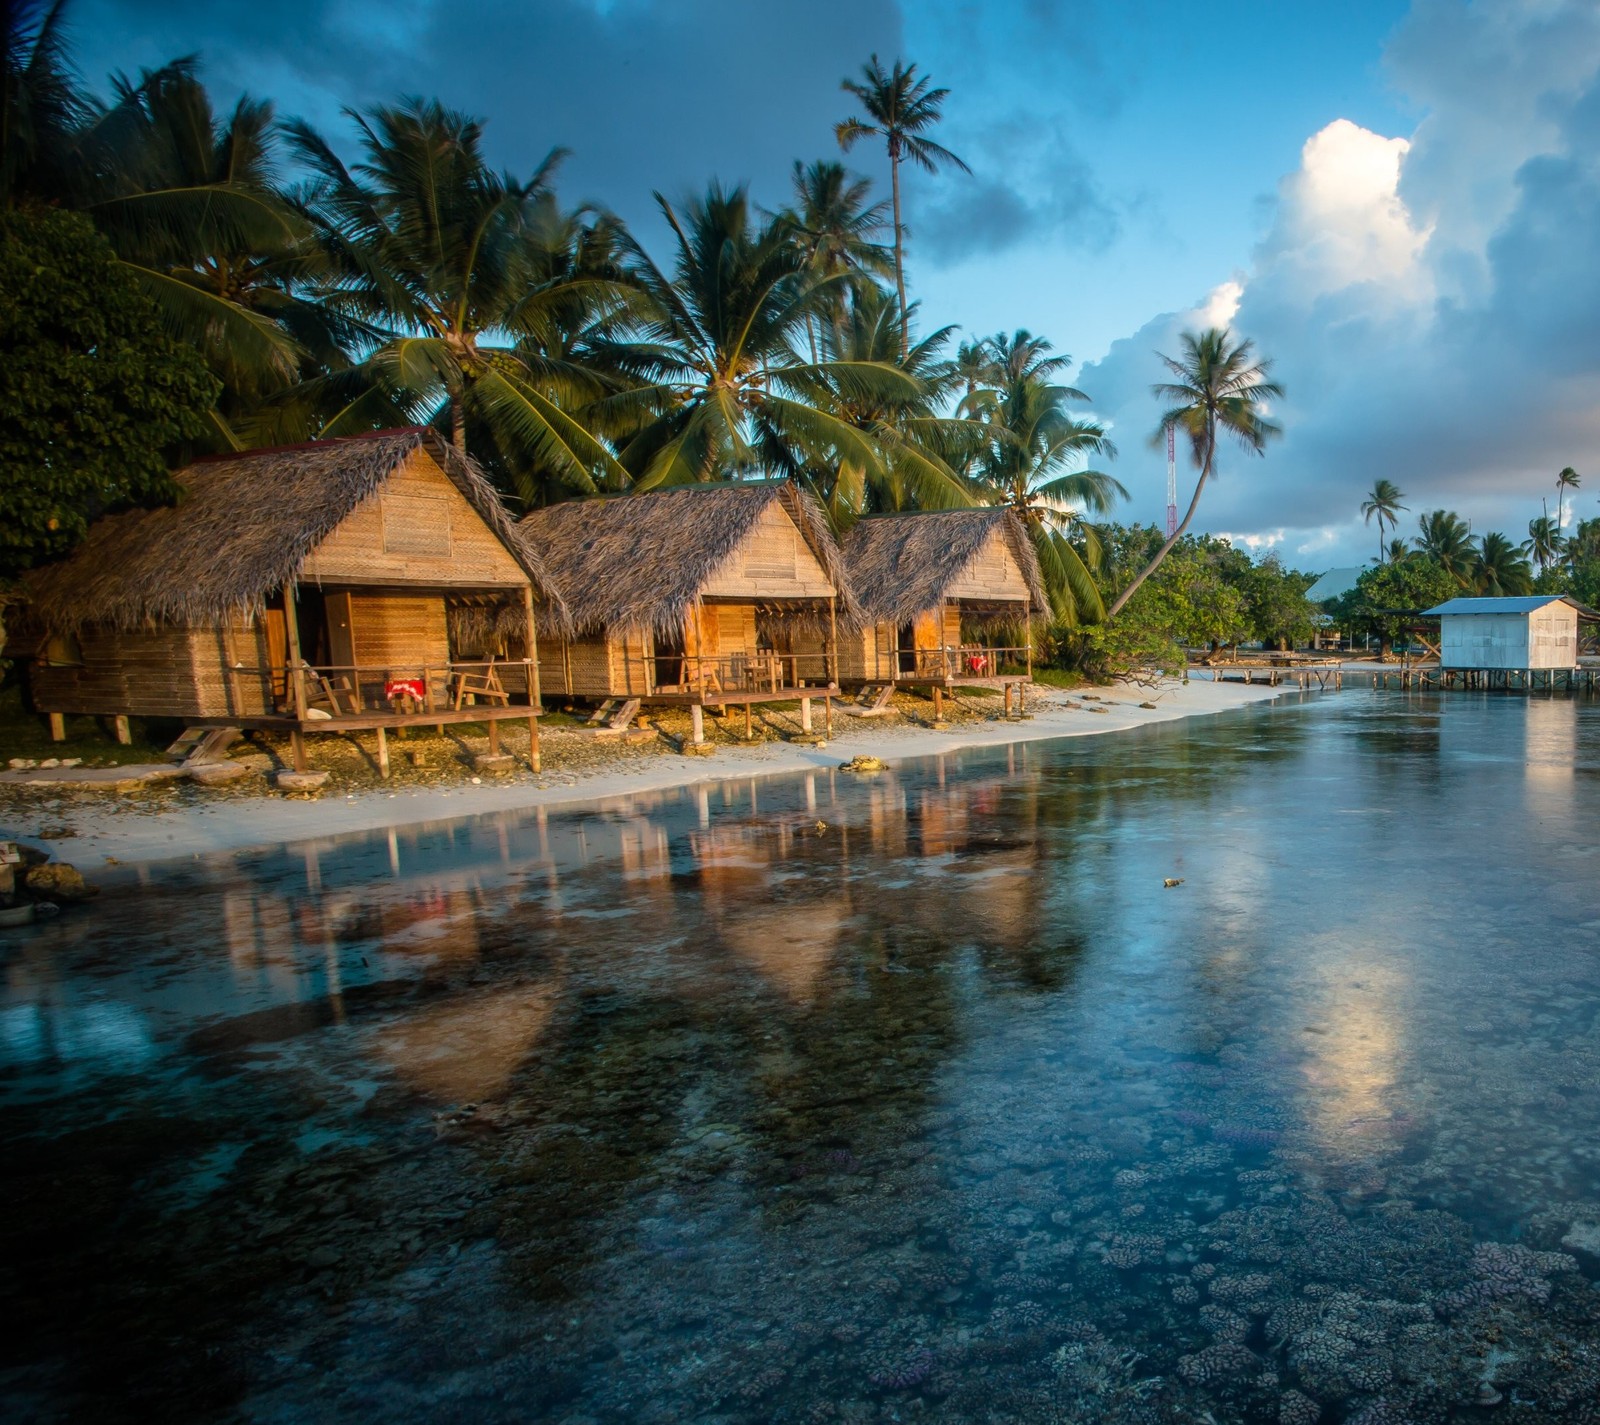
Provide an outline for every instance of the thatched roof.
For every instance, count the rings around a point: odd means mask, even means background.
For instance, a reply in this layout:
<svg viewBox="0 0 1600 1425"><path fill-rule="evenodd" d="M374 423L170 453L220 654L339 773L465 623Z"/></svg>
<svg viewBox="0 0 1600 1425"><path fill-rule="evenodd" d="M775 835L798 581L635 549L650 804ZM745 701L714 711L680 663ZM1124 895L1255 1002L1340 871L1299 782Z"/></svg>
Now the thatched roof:
<svg viewBox="0 0 1600 1425"><path fill-rule="evenodd" d="M118 514L95 522L81 547L66 560L30 574L26 580L41 622L62 633L96 622L126 629L163 624L212 625L236 611L258 609L267 597L291 581L317 546L419 449L425 449L527 572L552 619L563 622L566 609L537 552L525 546L494 490L472 461L426 428L406 428L198 460L175 476L183 494L176 506Z"/></svg>
<svg viewBox="0 0 1600 1425"><path fill-rule="evenodd" d="M858 611L846 580L842 555L818 503L791 482L778 480L677 487L640 494L566 502L535 511L520 520L519 531L542 556L568 602L574 627L579 634L601 631L671 634L681 629L704 584L754 530L773 501L781 502L838 593L838 618L847 627L858 623Z"/></svg>
<svg viewBox="0 0 1600 1425"><path fill-rule="evenodd" d="M856 524L845 540L845 555L850 579L868 621L903 625L944 605L948 590L997 530L1001 532L1026 581L1034 616L1048 613L1049 605L1033 544L1017 514L1004 506L867 517ZM993 613L1015 620L1015 614L997 608Z"/></svg>

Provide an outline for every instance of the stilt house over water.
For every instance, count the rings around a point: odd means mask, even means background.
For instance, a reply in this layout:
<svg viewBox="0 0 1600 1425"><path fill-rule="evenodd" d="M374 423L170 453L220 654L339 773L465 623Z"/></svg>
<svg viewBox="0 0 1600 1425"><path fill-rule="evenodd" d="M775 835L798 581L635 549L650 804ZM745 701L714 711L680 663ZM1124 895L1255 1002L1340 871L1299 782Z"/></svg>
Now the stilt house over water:
<svg viewBox="0 0 1600 1425"><path fill-rule="evenodd" d="M177 475L182 499L174 506L101 519L71 558L29 576L34 610L46 633L31 673L33 698L59 738L65 713L115 717L121 737L129 715L182 719L189 727L282 729L291 732L298 769L305 770L304 734L374 729L386 768L385 728L488 720L493 749L502 718L527 718L536 760L538 687L531 660L510 685L493 663L457 661L446 614L459 608L529 616L537 600L545 627L564 628L565 610L535 552L525 547L491 487L472 463L429 430L401 429L201 460Z"/></svg>
<svg viewBox="0 0 1600 1425"><path fill-rule="evenodd" d="M857 622L857 609L844 578L842 556L817 502L788 480L677 487L648 493L562 503L533 512L520 522L519 532L543 557L572 609L572 634L540 623L538 669L544 691L631 707L644 703L688 705L697 742L703 737L703 710L743 705L748 723L752 704L799 699L808 724L812 698L821 697L829 715L838 683L837 639Z"/></svg>
<svg viewBox="0 0 1600 1425"><path fill-rule="evenodd" d="M1537 595L1517 597L1457 597L1424 612L1426 617L1438 617L1441 625L1440 670L1526 673L1538 670L1572 670L1578 667L1580 621L1592 621L1600 616L1566 595Z"/></svg>
<svg viewBox="0 0 1600 1425"><path fill-rule="evenodd" d="M1010 508L984 507L868 517L858 522L844 541L848 575L862 607L864 627L843 642L840 672L847 683L918 686L934 691L973 686L1000 687L1009 695L1032 680L1032 622L1050 609L1035 551L1021 519Z"/></svg>

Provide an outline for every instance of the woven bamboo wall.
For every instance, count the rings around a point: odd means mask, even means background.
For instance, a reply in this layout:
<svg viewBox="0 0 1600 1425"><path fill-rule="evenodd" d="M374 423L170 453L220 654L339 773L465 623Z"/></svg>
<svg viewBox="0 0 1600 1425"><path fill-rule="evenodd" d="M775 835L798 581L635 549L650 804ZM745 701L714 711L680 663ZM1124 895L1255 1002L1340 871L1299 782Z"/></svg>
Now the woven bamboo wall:
<svg viewBox="0 0 1600 1425"><path fill-rule="evenodd" d="M1029 597L1027 583L1001 530L996 529L978 552L961 571L946 592L949 599L962 598L995 601L1013 600L1025 604Z"/></svg>
<svg viewBox="0 0 1600 1425"><path fill-rule="evenodd" d="M424 450L419 450L385 482L379 493L352 512L310 556L302 567L301 578L310 583L351 584L426 584L431 586L520 587L528 583L524 573L477 512Z"/></svg>
<svg viewBox="0 0 1600 1425"><path fill-rule="evenodd" d="M364 669L387 669L399 672L414 672L426 667L441 667L449 662L449 645L445 606L442 596L351 592L352 642L356 663Z"/></svg>
<svg viewBox="0 0 1600 1425"><path fill-rule="evenodd" d="M757 525L701 588L702 597L764 600L784 598L828 598L837 592L782 504L775 501L768 505Z"/></svg>
<svg viewBox="0 0 1600 1425"><path fill-rule="evenodd" d="M241 616L226 627L194 630L175 628L123 632L86 627L79 636L82 666L34 666L31 685L37 704L42 710L97 715L129 715L161 717L259 715L272 710L264 644L252 618Z"/></svg>

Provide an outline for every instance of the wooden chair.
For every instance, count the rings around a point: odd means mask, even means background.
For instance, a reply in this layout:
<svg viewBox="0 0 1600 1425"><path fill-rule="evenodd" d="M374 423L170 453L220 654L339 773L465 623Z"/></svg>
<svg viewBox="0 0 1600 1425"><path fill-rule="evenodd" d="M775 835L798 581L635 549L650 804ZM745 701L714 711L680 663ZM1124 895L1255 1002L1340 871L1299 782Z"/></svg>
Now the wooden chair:
<svg viewBox="0 0 1600 1425"><path fill-rule="evenodd" d="M492 655L481 672L459 671L454 674L453 708L460 712L466 699L470 697L475 701L497 702L508 707L510 700L509 695L501 684L495 666L496 658Z"/></svg>
<svg viewBox="0 0 1600 1425"><path fill-rule="evenodd" d="M342 674L331 676L323 674L302 660L301 666L305 685L307 709L325 711L336 717L347 711L353 714L361 710L361 702L357 690L349 676Z"/></svg>

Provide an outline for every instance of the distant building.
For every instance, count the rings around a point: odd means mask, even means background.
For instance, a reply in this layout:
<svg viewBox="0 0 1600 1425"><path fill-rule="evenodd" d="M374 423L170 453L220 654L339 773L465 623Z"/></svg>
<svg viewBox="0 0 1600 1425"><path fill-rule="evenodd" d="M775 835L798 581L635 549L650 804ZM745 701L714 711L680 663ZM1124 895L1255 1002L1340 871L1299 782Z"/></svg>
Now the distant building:
<svg viewBox="0 0 1600 1425"><path fill-rule="evenodd" d="M1323 603L1343 595L1354 589L1360 576L1364 571L1364 566L1352 566L1328 570L1317 579L1306 592L1305 598L1312 603Z"/></svg>
<svg viewBox="0 0 1600 1425"><path fill-rule="evenodd" d="M1441 620L1440 669L1498 670L1575 669L1578 662L1578 628L1580 619L1592 620L1600 616L1564 594L1519 597L1457 597L1424 612Z"/></svg>

